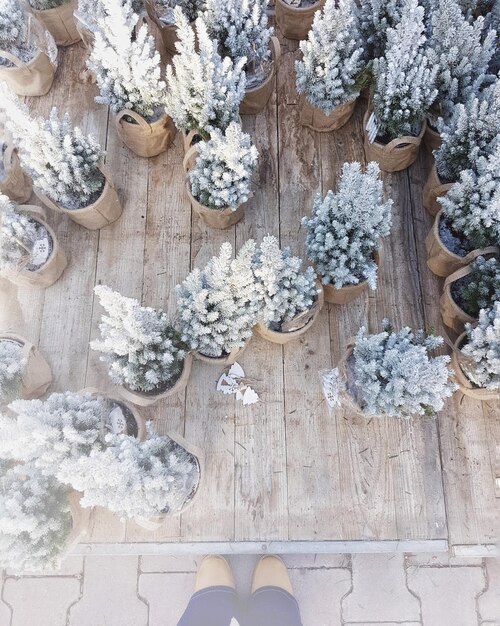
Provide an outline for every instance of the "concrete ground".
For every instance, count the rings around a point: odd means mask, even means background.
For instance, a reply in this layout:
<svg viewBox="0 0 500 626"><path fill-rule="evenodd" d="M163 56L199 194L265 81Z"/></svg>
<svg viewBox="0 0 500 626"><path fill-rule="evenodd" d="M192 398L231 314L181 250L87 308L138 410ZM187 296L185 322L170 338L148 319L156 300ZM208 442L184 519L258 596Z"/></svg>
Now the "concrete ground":
<svg viewBox="0 0 500 626"><path fill-rule="evenodd" d="M500 559L450 559L445 555L398 555L309 555L284 557L301 607L304 626L418 626L500 626ZM71 557L58 574L40 577L16 577L7 572L3 572L3 586L0 604L0 626L175 626L190 596L198 557L151 557ZM258 557L229 557L241 594L248 594L252 569Z"/></svg>

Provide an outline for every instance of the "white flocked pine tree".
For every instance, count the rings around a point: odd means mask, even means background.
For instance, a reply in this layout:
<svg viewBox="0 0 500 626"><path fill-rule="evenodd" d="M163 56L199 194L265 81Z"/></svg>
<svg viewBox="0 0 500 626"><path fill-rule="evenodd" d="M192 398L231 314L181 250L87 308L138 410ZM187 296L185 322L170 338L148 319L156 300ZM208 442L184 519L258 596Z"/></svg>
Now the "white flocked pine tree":
<svg viewBox="0 0 500 626"><path fill-rule="evenodd" d="M469 323L465 324L467 336L466 341L460 351L467 359L460 363L469 379L475 384L482 388L496 390L500 389L500 301L496 301L491 308L480 310L478 323L474 326Z"/></svg>
<svg viewBox="0 0 500 626"><path fill-rule="evenodd" d="M26 363L26 358L23 353L22 346L18 343L9 339L0 338L0 406L13 400L20 395L22 386L22 375L24 367Z"/></svg>
<svg viewBox="0 0 500 626"><path fill-rule="evenodd" d="M28 0L30 5L33 9L41 11L50 9L58 7L71 0Z"/></svg>
<svg viewBox="0 0 500 626"><path fill-rule="evenodd" d="M174 10L176 6L180 7L190 22L194 21L197 17L199 12L203 10L205 6L205 0L154 0L154 6L160 21L166 24L174 24Z"/></svg>
<svg viewBox="0 0 500 626"><path fill-rule="evenodd" d="M327 0L322 11L317 11L307 40L300 42L300 48L303 54L303 59L296 61L297 91L305 96L311 105L320 109L327 115L337 106L355 98L359 95L358 79L365 66L364 51L358 28L358 13L353 0Z"/></svg>
<svg viewBox="0 0 500 626"><path fill-rule="evenodd" d="M388 28L393 28L400 21L405 1L406 0L364 0L359 3L360 7L360 27L362 38L365 43L369 58L376 58L384 55L386 45Z"/></svg>
<svg viewBox="0 0 500 626"><path fill-rule="evenodd" d="M35 46L29 42L26 16L19 0L2 0L0 3L0 49L4 50L18 57L21 61L26 62L32 59L35 53ZM12 66L12 62L2 56L0 59L0 66Z"/></svg>

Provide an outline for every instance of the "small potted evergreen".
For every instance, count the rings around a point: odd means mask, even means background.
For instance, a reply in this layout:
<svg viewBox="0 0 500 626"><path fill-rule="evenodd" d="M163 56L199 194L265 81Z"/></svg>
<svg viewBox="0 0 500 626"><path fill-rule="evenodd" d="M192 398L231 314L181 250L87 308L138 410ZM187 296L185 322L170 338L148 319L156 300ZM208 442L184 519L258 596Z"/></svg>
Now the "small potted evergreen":
<svg viewBox="0 0 500 626"><path fill-rule="evenodd" d="M494 257L487 259L479 257L469 265L458 270L446 278L443 293L440 300L440 307L442 319L445 324L459 334L463 332L465 323L473 324L477 322L480 310L490 308L494 302L500 300L500 261Z"/></svg>
<svg viewBox="0 0 500 626"><path fill-rule="evenodd" d="M356 4L359 6L359 22L362 39L366 48L368 59L378 58L383 56L387 46L387 32L389 28L393 28L400 22L403 9L407 0L364 0Z"/></svg>
<svg viewBox="0 0 500 626"><path fill-rule="evenodd" d="M188 382L191 369L192 357L186 350L176 330L163 312L149 307L142 307L137 300L125 297L105 286L96 286L95 291L107 315L102 317L100 327L101 339L91 342L91 348L103 353L101 360L107 364L109 374L113 382L120 386L120 393L128 400L142 406L147 406L183 390Z"/></svg>
<svg viewBox="0 0 500 626"><path fill-rule="evenodd" d="M100 93L96 101L109 106L115 116L115 126L122 141L136 154L143 157L152 157L164 152L171 144L175 135L175 129L172 121L165 113L163 105L165 94L165 84L161 77L160 55L156 50L153 36L149 34L147 24L142 24L139 28L140 17L133 11L131 0L126 0L122 3L114 0L99 0L102 6L103 14L98 16L93 47L87 63L90 70L94 73Z"/></svg>
<svg viewBox="0 0 500 626"><path fill-rule="evenodd" d="M307 39L299 44L304 57L296 62L296 85L298 93L302 95L300 123L320 132L328 132L340 128L350 119L360 92L360 76L365 68L364 51L358 28L357 15L352 0L339 0L337 7L335 0L326 0L323 10L316 13Z"/></svg>
<svg viewBox="0 0 500 626"><path fill-rule="evenodd" d="M34 16L25 14L20 0L3 0L0 6L0 81L4 81L15 93L21 96L39 96L44 95L50 90L55 74L57 54L57 49L51 35L47 33L42 25Z"/></svg>
<svg viewBox="0 0 500 626"><path fill-rule="evenodd" d="M456 340L452 357L452 364L456 380L462 393L473 398L486 401L491 400L500 400L500 301L495 301L491 308L480 310L477 325L465 324L465 331Z"/></svg>
<svg viewBox="0 0 500 626"><path fill-rule="evenodd" d="M359 296L369 288L375 290L377 281L377 270L381 263L381 249L380 238L390 234L392 200L383 201L383 184L379 177L379 169L377 163L369 163L364 173L359 162L344 163L337 193L329 191L324 199L318 194L314 202L312 218L303 217L302 222L307 232L305 244L308 258L313 262L323 285L325 301L336 304L344 304Z"/></svg>
<svg viewBox="0 0 500 626"><path fill-rule="evenodd" d="M54 38L56 44L62 46L68 46L80 41L81 37L77 29L73 14L77 7L77 0L29 0L29 4L34 14L44 25Z"/></svg>
<svg viewBox="0 0 500 626"><path fill-rule="evenodd" d="M62 274L67 264L66 256L59 244L52 228L46 223L44 211L38 207L24 205L18 206L5 196L0 195L0 274L17 285L44 288L48 287L58 280Z"/></svg>
<svg viewBox="0 0 500 626"><path fill-rule="evenodd" d="M192 146L185 155L184 168L188 170L186 188L193 210L209 227L220 229L227 229L243 218L246 203L251 194L250 188L252 176L256 167L258 156L257 150L252 144L249 136L243 132L239 123L231 122L224 133L216 129L212 131L210 141L200 142Z"/></svg>
<svg viewBox="0 0 500 626"><path fill-rule="evenodd" d="M298 40L302 40L306 38L313 22L316 11L320 10L325 5L325 0L275 0L276 22L283 36L289 39Z"/></svg>
<svg viewBox="0 0 500 626"><path fill-rule="evenodd" d="M311 328L320 313L323 303L323 290L312 267L308 267L305 271L301 271L302 259L291 254L290 248L280 249L277 238L268 234L257 248L253 263L259 296L263 300L256 331L267 340L279 344L285 344L301 336Z"/></svg>
<svg viewBox="0 0 500 626"><path fill-rule="evenodd" d="M418 5L418 0L409 0L403 7L401 19L394 28L387 28L387 42L384 56L373 60L372 68L374 79L372 100L367 109L364 120L364 145L367 159L377 161L382 170L389 172L400 171L410 166L417 157L421 141L426 129L426 115L437 94L434 86L437 68L431 66L425 52L424 20L424 9Z"/></svg>
<svg viewBox="0 0 500 626"><path fill-rule="evenodd" d="M180 7L186 16L189 22L193 24L199 13L205 7L205 0L144 0L144 5L148 15L151 20L157 27L161 35L163 45L167 53L173 57L176 53L176 49L175 45L178 40L174 14L174 10L176 6Z"/></svg>
<svg viewBox="0 0 500 626"><path fill-rule="evenodd" d="M226 365L234 362L245 348L250 338L260 312L261 303L253 270L253 259L257 248L253 240L248 240L234 258L231 243L224 243L221 247L219 256L212 258L203 269L194 269L176 289L177 304L180 330L182 339L194 352L196 358L216 365Z"/></svg>
<svg viewBox="0 0 500 626"><path fill-rule="evenodd" d="M5 111L7 129L11 132L23 167L33 180L35 193L46 206L58 212L64 213L77 223L93 230L101 228L115 221L121 215L122 209L115 189L102 163L105 153L91 135L86 135L77 127L72 127L68 114L59 119L55 107L47 120L31 117L27 108L8 89L0 87L1 100L0 109Z"/></svg>
<svg viewBox="0 0 500 626"><path fill-rule="evenodd" d="M23 204L31 197L32 191L32 185L31 181L22 170L17 152L12 144L7 143L0 138L0 194L5 195L14 201Z"/></svg>

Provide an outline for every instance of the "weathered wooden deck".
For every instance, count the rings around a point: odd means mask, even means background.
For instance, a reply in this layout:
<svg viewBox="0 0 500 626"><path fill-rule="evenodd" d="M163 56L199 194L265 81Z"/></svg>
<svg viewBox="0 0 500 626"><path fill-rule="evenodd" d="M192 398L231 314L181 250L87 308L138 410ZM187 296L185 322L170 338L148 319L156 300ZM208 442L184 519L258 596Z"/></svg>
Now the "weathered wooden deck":
<svg viewBox="0 0 500 626"><path fill-rule="evenodd" d="M146 411L160 432L177 431L206 451L206 468L200 497L190 510L153 534L101 511L93 513L91 535L84 549L120 553L186 549L204 551L229 549L229 542L245 542L230 548L235 551L262 550L269 541L282 550L305 549L316 541L315 550L350 551L445 549L447 539L457 552L482 553L492 548L498 530L494 480L495 441L500 442L500 406L455 396L439 417L404 421L329 415L322 398L318 371L333 365L349 339L362 324L376 332L385 316L396 324L441 329L438 302L441 284L427 269L424 239L432 221L421 205L421 189L431 164L425 150L410 171L384 176L386 191L394 200L394 222L376 292L346 306L326 306L313 329L301 340L282 348L255 336L240 361L264 401L247 409L215 391L218 369L196 362L187 391ZM91 232L52 212L49 218L71 260L61 280L45 291L19 290L25 321L19 328L39 345L53 366L56 390L77 390L87 386L110 387L104 368L87 344L96 334L101 312L91 288L101 282L145 303L175 313L174 286L195 266L202 265L227 239L238 248L247 238L275 234L298 255L304 256L301 217L310 211L315 193L334 187L344 161L365 160L362 143L362 116L365 104L361 101L351 122L338 132L320 135L300 126L293 67L297 43L285 42L274 94L264 114L243 120L260 153L258 179L243 222L224 233L207 229L193 216L185 192L180 135L170 151L150 160L137 157L120 143L106 107L94 103L95 85L80 81L86 52L81 44L60 51L60 65L55 85L46 97L30 100L32 110L46 115L52 106L70 111L74 123L94 133L107 150L107 162L124 204L122 219L100 232Z"/></svg>

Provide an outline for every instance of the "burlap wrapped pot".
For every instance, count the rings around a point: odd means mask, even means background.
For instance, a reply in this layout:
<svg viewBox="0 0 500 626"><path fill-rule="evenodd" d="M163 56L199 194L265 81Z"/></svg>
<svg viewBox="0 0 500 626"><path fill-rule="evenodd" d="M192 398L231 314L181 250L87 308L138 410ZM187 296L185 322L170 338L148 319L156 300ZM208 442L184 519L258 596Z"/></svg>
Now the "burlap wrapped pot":
<svg viewBox="0 0 500 626"><path fill-rule="evenodd" d="M80 41L81 38L77 28L73 14L77 7L77 0L69 0L58 6L50 9L40 10L31 9L34 14L44 25L54 38L56 44L60 46L68 46Z"/></svg>
<svg viewBox="0 0 500 626"><path fill-rule="evenodd" d="M23 357L26 361L22 375L22 380L21 395L22 399L28 400L41 397L48 389L52 381L52 373L49 365L38 348L27 339L19 335L12 333L0 333L0 341L5 340L11 341L20 344L22 348Z"/></svg>
<svg viewBox="0 0 500 626"><path fill-rule="evenodd" d="M168 24L162 21L159 17L156 9L153 0L144 0L144 6L149 18L154 24L160 33L162 45L170 57L176 54L176 49L175 45L178 40L177 32L177 28L175 24Z"/></svg>
<svg viewBox="0 0 500 626"><path fill-rule="evenodd" d="M369 141L366 126L371 113L370 107L368 107L364 117L363 127L364 133L364 150L368 161L376 161L379 165L381 170L388 172L392 172L401 171L409 167L417 158L422 139L426 130L427 124L424 119L419 135L416 137L409 136L399 137L391 141L387 144L382 144L375 139L372 144Z"/></svg>
<svg viewBox="0 0 500 626"><path fill-rule="evenodd" d="M427 126L424 134L423 141L425 148L431 153L436 150L441 146L442 140L439 132L431 128L427 122Z"/></svg>
<svg viewBox="0 0 500 626"><path fill-rule="evenodd" d="M430 270L436 275L442 277L448 276L460 268L468 265L477 257L500 253L500 249L496 246L491 246L481 249L473 250L464 256L460 256L454 253L447 248L442 241L439 234L439 229L440 221L444 217L441 209L436 216L432 227L426 238L425 243L428 256L427 264Z"/></svg>
<svg viewBox="0 0 500 626"><path fill-rule="evenodd" d="M274 86L274 80L278 61L281 56L281 47L278 39L273 36L270 40L270 45L272 56L272 70L269 76L262 84L250 89L246 89L244 98L240 105L240 114L245 115L254 115L259 113L264 110L271 96Z"/></svg>
<svg viewBox="0 0 500 626"><path fill-rule="evenodd" d="M318 0L314 5L303 7L294 7L288 4L283 0L276 0L275 4L276 22L283 36L289 39L300 40L306 39L313 22L314 16L316 11L322 9L326 0Z"/></svg>
<svg viewBox="0 0 500 626"><path fill-rule="evenodd" d="M442 209L441 204L436 200L439 198L445 196L452 187L453 183L442 183L437 172L436 164L434 165L430 172L422 191L422 201L423 205L431 215L435 216Z"/></svg>
<svg viewBox="0 0 500 626"><path fill-rule="evenodd" d="M93 48L95 37L94 33L92 29L83 16L77 11L75 11L74 14L75 25L81 40L85 46L89 51Z"/></svg>
<svg viewBox="0 0 500 626"><path fill-rule="evenodd" d="M203 354L195 350L193 353L194 358L203 362L222 367L233 364L241 355L247 347L250 340L248 340L243 347L235 348L229 353L219 357L211 357Z"/></svg>
<svg viewBox="0 0 500 626"><path fill-rule="evenodd" d="M123 142L137 155L143 157L151 157L156 156L168 149L172 142L175 136L176 130L171 118L164 114L158 119L150 123L145 120L142 116L131 110L124 109L115 116L115 124L118 134ZM132 118L133 122L128 121L127 117Z"/></svg>
<svg viewBox="0 0 500 626"><path fill-rule="evenodd" d="M443 293L440 299L440 310L442 319L444 324L455 331L458 335L463 333L465 323L469 323L473 324L477 322L475 318L466 313L454 300L451 293L451 285L456 281L470 274L471 270L470 266L461 268L446 278L444 285Z"/></svg>
<svg viewBox="0 0 500 626"><path fill-rule="evenodd" d="M353 285L347 285L338 289L337 289L331 284L323 285L324 293L324 300L329 303L336 304L345 304L359 297L369 290L368 280L366 280ZM379 242L379 248L374 251L373 258L379 269L382 265L383 261L383 251L382 244Z"/></svg>
<svg viewBox="0 0 500 626"><path fill-rule="evenodd" d="M30 179L22 170L17 152L12 145L8 145L3 155L4 178L0 180L0 193L6 195L12 200L18 203L24 203L31 197L32 191L32 184Z"/></svg>
<svg viewBox="0 0 500 626"><path fill-rule="evenodd" d="M88 507L83 507L79 504L83 494L74 490L67 495L72 521L72 528L64 546L63 554L60 556L63 558L71 553L81 540L88 535L90 519L92 509Z"/></svg>
<svg viewBox="0 0 500 626"><path fill-rule="evenodd" d="M321 110L311 105L305 97L301 97L300 124L318 132L330 132L339 129L347 123L353 114L356 104L357 99L355 98L347 102L337 106L329 115L325 115Z"/></svg>
<svg viewBox="0 0 500 626"><path fill-rule="evenodd" d="M468 358L461 354L460 350L468 334L464 331L457 339L453 347L451 365L454 372L454 379L463 394L481 401L496 401L500 400L500 390L486 389L480 387L475 384L469 379L461 365L462 361L465 365Z"/></svg>
<svg viewBox="0 0 500 626"><path fill-rule="evenodd" d="M40 207L29 205L22 205L18 208L28 216L43 226L49 234L52 244L52 250L49 257L42 267L36 270L30 271L23 264L17 268L6 269L2 270L2 275L16 285L29 287L46 288L50 286L56 282L62 274L67 265L67 258L65 252L61 247L52 228L46 222L45 212Z"/></svg>

